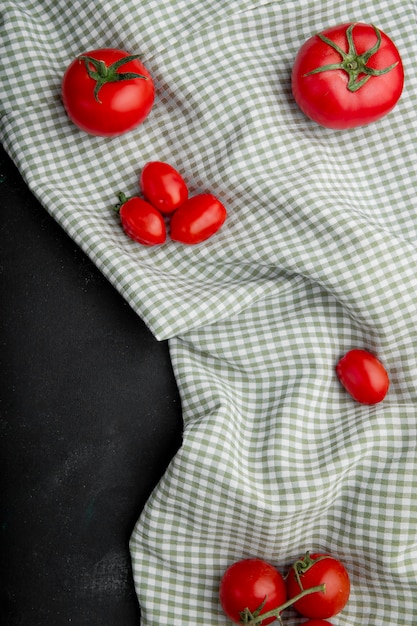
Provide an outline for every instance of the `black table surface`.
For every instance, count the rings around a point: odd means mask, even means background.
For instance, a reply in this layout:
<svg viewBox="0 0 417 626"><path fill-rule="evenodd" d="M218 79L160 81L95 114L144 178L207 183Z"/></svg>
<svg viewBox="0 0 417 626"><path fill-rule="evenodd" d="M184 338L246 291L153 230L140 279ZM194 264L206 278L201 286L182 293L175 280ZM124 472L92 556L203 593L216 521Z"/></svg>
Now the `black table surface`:
<svg viewBox="0 0 417 626"><path fill-rule="evenodd" d="M144 324L107 280L32 195L9 157L0 150L1 256L1 385L0 406L1 604L0 623L6 626L126 626L140 625L140 610L134 588L128 546L131 531L145 503L181 443L182 425L180 400L170 360L167 342L158 342Z"/></svg>

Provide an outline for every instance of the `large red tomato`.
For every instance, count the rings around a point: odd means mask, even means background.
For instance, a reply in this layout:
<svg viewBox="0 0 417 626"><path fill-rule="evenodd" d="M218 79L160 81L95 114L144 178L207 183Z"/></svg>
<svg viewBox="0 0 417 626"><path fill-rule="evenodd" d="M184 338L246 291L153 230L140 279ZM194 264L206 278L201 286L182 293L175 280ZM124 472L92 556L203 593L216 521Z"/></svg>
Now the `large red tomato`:
<svg viewBox="0 0 417 626"><path fill-rule="evenodd" d="M345 129L368 124L377 120L391 111L401 96L404 80L403 64L398 50L390 38L375 26L362 23L348 23L329 28L309 38L301 47L296 56L292 71L292 90L295 100L303 112L314 121L326 127L336 129Z"/></svg>
<svg viewBox="0 0 417 626"><path fill-rule="evenodd" d="M154 102L155 90L153 80L149 72L139 60L137 55L129 55L126 51L110 48L91 50L74 59L65 72L62 82L62 99L69 118L81 129L93 135L106 136L119 135L131 130L144 121L150 112Z"/></svg>
<svg viewBox="0 0 417 626"><path fill-rule="evenodd" d="M324 590L312 593L295 602L293 606L304 617L324 619L334 616L342 610L347 603L350 593L350 580L347 570L339 560L327 554L311 554L307 552L303 557L296 561L290 570L286 579L287 590L289 599L294 598L303 591L324 584Z"/></svg>
<svg viewBox="0 0 417 626"><path fill-rule="evenodd" d="M281 574L270 564L261 559L253 558L238 561L231 565L224 574L220 586L220 602L226 615L235 623L242 623L242 614L261 615L279 607L286 602L286 589L284 580ZM276 616L263 619L261 625L265 626L276 620Z"/></svg>

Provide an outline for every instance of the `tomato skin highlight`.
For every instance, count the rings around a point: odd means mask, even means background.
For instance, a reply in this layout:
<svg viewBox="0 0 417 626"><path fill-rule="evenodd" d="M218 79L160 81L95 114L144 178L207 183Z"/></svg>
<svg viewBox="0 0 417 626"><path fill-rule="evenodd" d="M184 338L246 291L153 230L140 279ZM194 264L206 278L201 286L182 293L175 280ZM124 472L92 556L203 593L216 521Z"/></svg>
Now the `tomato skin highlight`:
<svg viewBox="0 0 417 626"><path fill-rule="evenodd" d="M320 67L340 63L342 58L339 52L320 39L319 35L323 35L339 46L344 52L348 52L347 30L353 23L346 23L329 28L309 38L301 47L297 53L293 64L291 82L294 99L305 115L324 127L341 130L369 124L376 121L387 114L395 107L402 93L404 82L404 71L400 53L390 38L378 29L381 36L380 48L368 59L367 66L375 70L382 70L396 63L388 72L378 76L372 76L362 87L353 92L348 89L348 73L342 69L333 69L314 74L306 75ZM377 41L374 26L356 22L352 31L354 44L359 55L371 49Z"/></svg>
<svg viewBox="0 0 417 626"><path fill-rule="evenodd" d="M347 570L340 561L328 554L307 554L291 567L286 580L288 597L293 598L303 590L319 585L324 584L326 589L322 592L315 592L294 603L293 607L297 612L305 617L317 619L325 619L333 616L340 612L347 603L350 593L350 580ZM299 562L309 564L305 572L299 571L300 584L297 578L296 567Z"/></svg>
<svg viewBox="0 0 417 626"><path fill-rule="evenodd" d="M247 608L253 613L259 608L267 597L265 604L262 609L260 615L280 606L286 601L287 597L285 582L282 576L272 565L261 559L253 558L235 562L225 571L220 584L219 597L222 608L226 615L235 623L241 623L241 612ZM262 620L262 626L272 623L277 618L273 617Z"/></svg>
<svg viewBox="0 0 417 626"><path fill-rule="evenodd" d="M227 217L227 213L225 208L219 200L212 194L207 193L197 195L190 198L176 210L171 219L171 228L170 232L172 240L187 244L196 244L206 240L213 235L220 229Z"/></svg>
<svg viewBox="0 0 417 626"><path fill-rule="evenodd" d="M177 170L167 163L157 161L147 162L143 168L139 180L140 189L147 200L156 208L164 214L171 214L185 202L188 198L188 188L183 178Z"/></svg>
<svg viewBox="0 0 417 626"><path fill-rule="evenodd" d="M374 355L367 351L362 349L354 349L347 352L339 361L336 366L336 373L341 383L348 393L359 403L371 405L381 402L385 397L388 391L390 383L388 375L383 365Z"/></svg>
<svg viewBox="0 0 417 626"><path fill-rule="evenodd" d="M143 245L150 246L161 244L166 241L166 228L164 219L161 213L146 201L138 197L133 197L121 203L118 209L123 229L128 236L135 241Z"/></svg>
<svg viewBox="0 0 417 626"><path fill-rule="evenodd" d="M73 123L82 130L93 135L107 137L121 135L134 129L146 119L152 108L155 96L155 89L153 80L150 74L143 64L137 59L129 61L116 70L118 74L129 73L139 74L147 78L132 78L128 80L121 80L105 83L100 89L97 100L94 94L96 82L88 73L85 61L79 58L84 55L103 62L108 69L113 63L130 56L127 52L114 48L101 48L86 52L73 60L67 68L63 76L61 88L62 99L66 112Z"/></svg>

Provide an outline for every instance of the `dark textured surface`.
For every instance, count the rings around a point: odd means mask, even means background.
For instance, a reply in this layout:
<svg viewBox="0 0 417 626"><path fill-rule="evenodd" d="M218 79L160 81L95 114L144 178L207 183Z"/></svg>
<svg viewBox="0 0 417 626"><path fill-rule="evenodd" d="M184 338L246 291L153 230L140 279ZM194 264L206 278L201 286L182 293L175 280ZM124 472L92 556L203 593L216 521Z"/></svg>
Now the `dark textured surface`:
<svg viewBox="0 0 417 626"><path fill-rule="evenodd" d="M157 342L136 314L30 193L10 159L0 151L1 257L1 396L0 439L1 541L1 624L9 626L130 626L141 622L131 574L128 543L131 530L145 502L181 442L181 407L166 342Z"/></svg>

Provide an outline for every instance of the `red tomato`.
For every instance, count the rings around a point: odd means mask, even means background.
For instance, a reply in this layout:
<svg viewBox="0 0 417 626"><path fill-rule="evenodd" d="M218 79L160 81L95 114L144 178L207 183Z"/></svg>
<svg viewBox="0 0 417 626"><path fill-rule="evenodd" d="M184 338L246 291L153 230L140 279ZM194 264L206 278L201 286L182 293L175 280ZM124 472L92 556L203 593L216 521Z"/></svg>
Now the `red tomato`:
<svg viewBox="0 0 417 626"><path fill-rule="evenodd" d="M351 396L357 401L364 404L375 404L382 401L387 394L390 382L388 375L383 365L373 354L361 349L355 349L346 353L339 361L336 366L336 373L341 383Z"/></svg>
<svg viewBox="0 0 417 626"><path fill-rule="evenodd" d="M176 210L171 219L171 238L176 241L186 244L197 244L207 239L217 232L225 221L227 215L225 207L222 204L214 195L206 193L197 195L189 199Z"/></svg>
<svg viewBox="0 0 417 626"><path fill-rule="evenodd" d="M294 608L302 615L306 617L324 619L334 616L342 610L348 601L350 590L350 581L348 573L343 564L331 555L323 554L307 554L294 563L287 576L286 582L288 597L293 598L304 590L323 584L325 585L325 590L312 593L294 603Z"/></svg>
<svg viewBox="0 0 417 626"><path fill-rule="evenodd" d="M181 175L172 166L167 163L155 161L146 164L142 170L139 183L142 192L147 200L156 208L164 214L170 214L185 202L188 198L188 190L185 182Z"/></svg>
<svg viewBox="0 0 417 626"><path fill-rule="evenodd" d="M150 112L154 102L155 90L152 77L136 55L131 56L121 50L110 48L104 48L90 51L74 59L65 72L62 83L62 101L69 117L80 129L94 135L105 136L119 135L131 130L143 122Z"/></svg>
<svg viewBox="0 0 417 626"><path fill-rule="evenodd" d="M328 621L320 619L313 619L302 623L301 626L333 626Z"/></svg>
<svg viewBox="0 0 417 626"><path fill-rule="evenodd" d="M122 226L127 235L135 241L144 245L151 246L164 243L166 239L166 228L164 219L160 212L147 202L139 197L132 197L128 199L124 194L119 194L120 203L116 207L121 219Z"/></svg>
<svg viewBox="0 0 417 626"><path fill-rule="evenodd" d="M292 71L292 90L295 100L304 114L316 122L326 127L336 129L345 129L368 124L377 120L391 111L398 101L402 92L404 80L404 71L399 51L387 35L372 25L360 23L348 23L329 28L310 38L302 45L296 56Z"/></svg>
<svg viewBox="0 0 417 626"><path fill-rule="evenodd" d="M260 559L253 558L239 561L230 566L224 574L220 584L220 603L226 615L235 623L242 623L242 613L249 612L253 615L261 615L282 605L286 600L286 589L283 577L272 565ZM271 617L262 621L262 626L272 623L277 618ZM258 614L259 607L262 607Z"/></svg>

